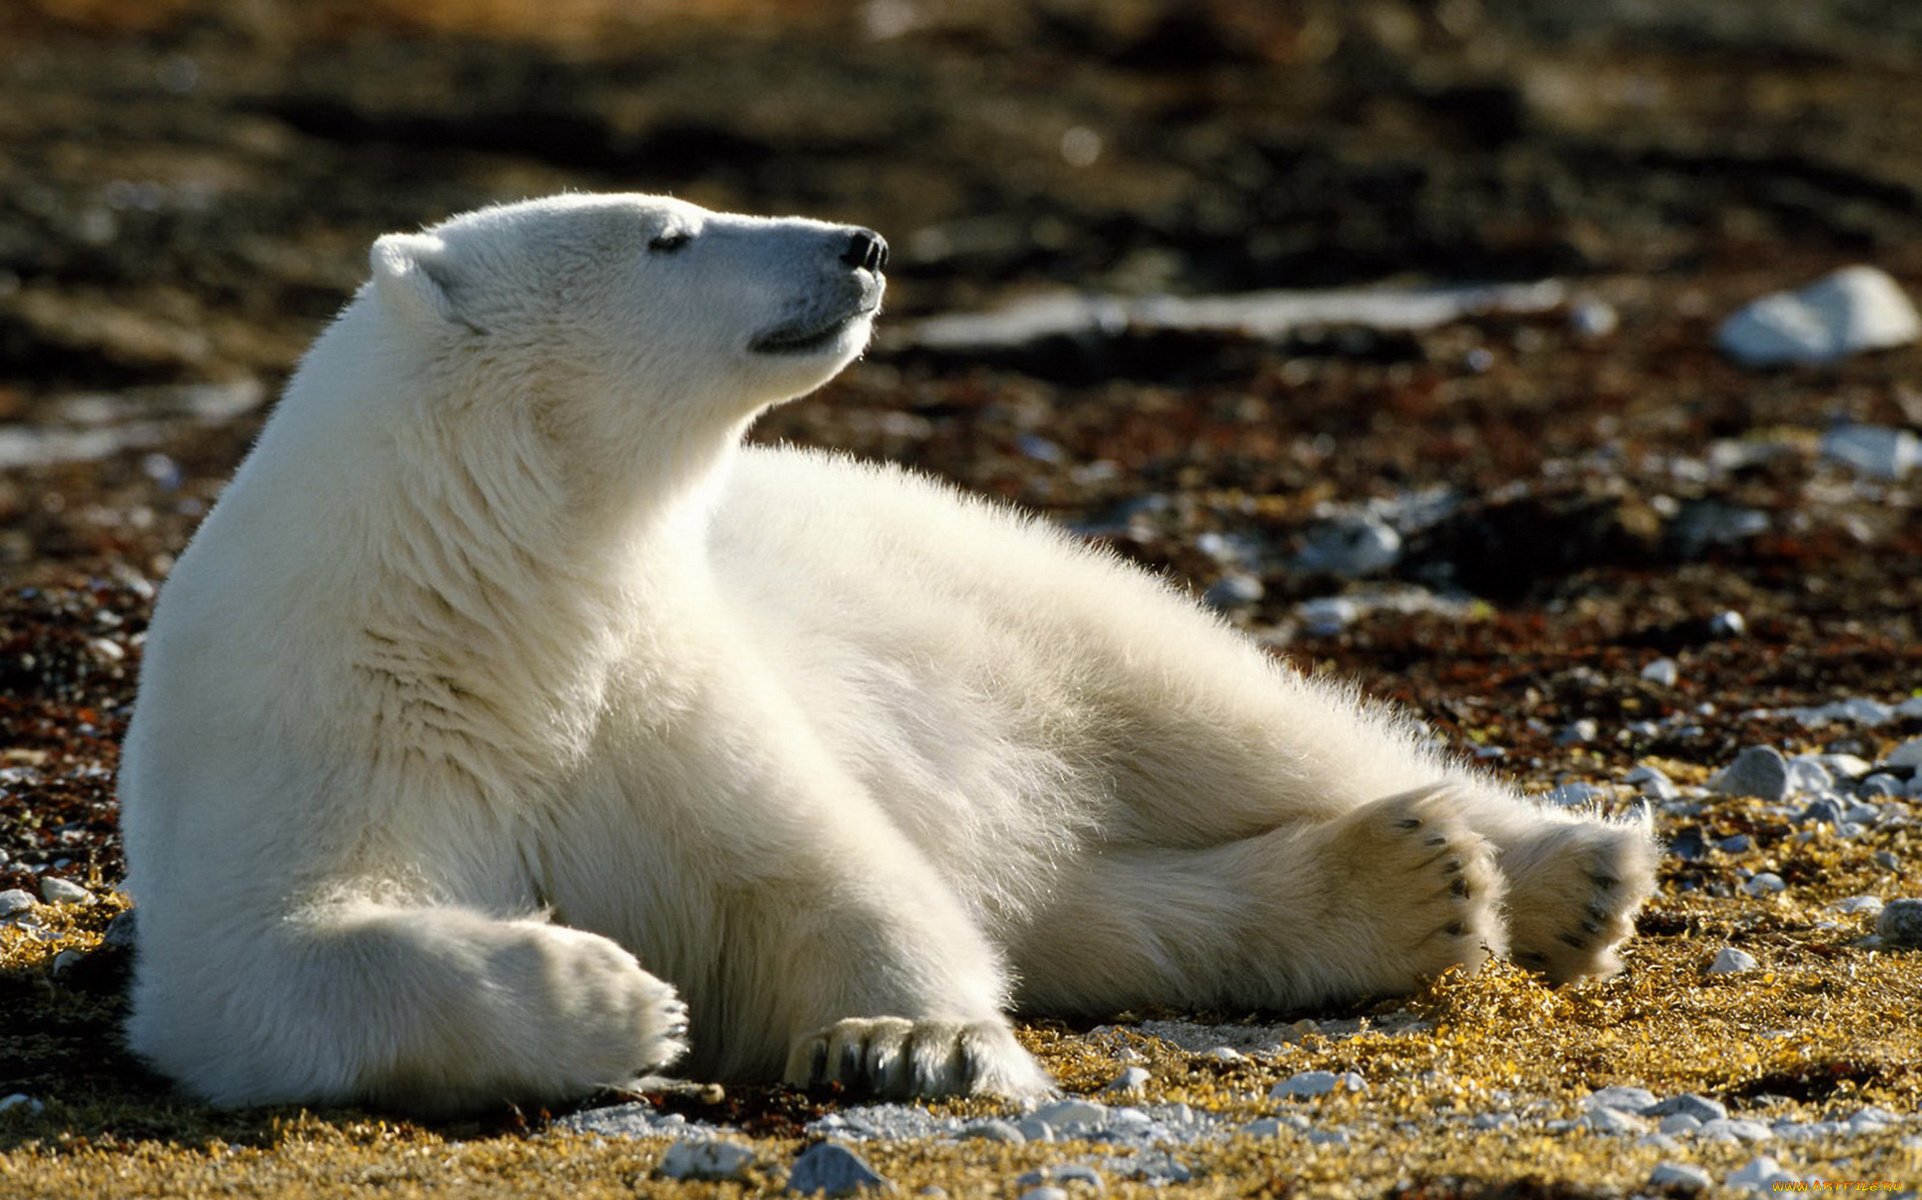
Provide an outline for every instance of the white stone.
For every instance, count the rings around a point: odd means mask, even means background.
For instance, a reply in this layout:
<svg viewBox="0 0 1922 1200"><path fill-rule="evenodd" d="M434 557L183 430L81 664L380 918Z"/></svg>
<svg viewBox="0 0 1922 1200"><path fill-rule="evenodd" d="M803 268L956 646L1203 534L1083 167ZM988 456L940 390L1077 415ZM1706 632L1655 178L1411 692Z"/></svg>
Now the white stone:
<svg viewBox="0 0 1922 1200"><path fill-rule="evenodd" d="M1593 1107L1583 1116L1582 1125L1591 1131L1612 1135L1639 1135L1647 1132L1649 1127L1647 1122L1638 1117L1619 1109L1606 1107Z"/></svg>
<svg viewBox="0 0 1922 1200"><path fill-rule="evenodd" d="M21 889L9 889L0 892L0 919L9 918L21 913L30 911L37 906L37 902L29 892Z"/></svg>
<svg viewBox="0 0 1922 1200"><path fill-rule="evenodd" d="M1135 1091L1143 1087L1152 1078L1150 1070L1139 1066L1131 1066L1126 1068L1107 1084L1102 1090L1109 1093Z"/></svg>
<svg viewBox="0 0 1922 1200"><path fill-rule="evenodd" d="M1874 267L1858 266L1838 270L1794 292L1769 294L1743 307L1724 321L1717 333L1718 344L1736 361L1747 366L1830 362L1853 353L1907 344L1922 336L1922 319L1896 280Z"/></svg>
<svg viewBox="0 0 1922 1200"><path fill-rule="evenodd" d="M1269 1099L1308 1098L1322 1096L1334 1091L1338 1083L1338 1077L1332 1072L1324 1070L1312 1070L1298 1073L1275 1085L1269 1093Z"/></svg>
<svg viewBox="0 0 1922 1200"><path fill-rule="evenodd" d="M1879 914L1885 906L1883 899L1870 893L1846 898L1829 906L1832 910L1848 913L1856 913Z"/></svg>
<svg viewBox="0 0 1922 1200"><path fill-rule="evenodd" d="M1667 1098L1644 1110L1642 1115L1653 1116L1683 1115L1692 1117L1699 1122L1727 1117L1727 1109L1722 1103L1712 1098L1692 1093L1684 1093Z"/></svg>
<svg viewBox="0 0 1922 1200"><path fill-rule="evenodd" d="M1770 1192L1774 1184L1800 1182L1800 1178L1784 1170L1774 1158L1765 1155L1757 1157L1728 1176L1724 1184L1730 1188L1739 1188L1762 1192Z"/></svg>
<svg viewBox="0 0 1922 1200"><path fill-rule="evenodd" d="M1756 969L1760 963L1751 955L1737 948L1726 947L1719 951L1708 971L1710 975L1745 972Z"/></svg>
<svg viewBox="0 0 1922 1200"><path fill-rule="evenodd" d="M680 1180L737 1180L743 1178L754 1163L755 1153L750 1147L719 1139L685 1139L676 1142L668 1148L657 1169L664 1177Z"/></svg>
<svg viewBox="0 0 1922 1200"><path fill-rule="evenodd" d="M1648 1185L1652 1187L1675 1186L1690 1190L1702 1190L1712 1185L1712 1179L1704 1169L1692 1164L1668 1161L1658 1164L1649 1175Z"/></svg>
<svg viewBox="0 0 1922 1200"><path fill-rule="evenodd" d="M1620 1085L1612 1085L1595 1090L1582 1100L1582 1106L1589 1110L1606 1109L1624 1111L1639 1114L1658 1104L1655 1095L1645 1088Z"/></svg>
<svg viewBox="0 0 1922 1200"><path fill-rule="evenodd" d="M1688 1113L1677 1112L1662 1118L1658 1127L1659 1132L1665 1135L1687 1134L1699 1131L1703 1124L1702 1120Z"/></svg>
<svg viewBox="0 0 1922 1200"><path fill-rule="evenodd" d="M1757 897L1779 893L1785 890L1787 883L1778 875L1771 872L1763 872L1752 877L1742 884L1742 890L1748 895Z"/></svg>
<svg viewBox="0 0 1922 1200"><path fill-rule="evenodd" d="M1902 480L1922 459L1922 440L1908 430L1861 424L1839 426L1825 433L1821 440L1820 449L1823 456L1844 463L1864 476L1887 481Z"/></svg>
<svg viewBox="0 0 1922 1200"><path fill-rule="evenodd" d="M1673 659L1664 657L1655 659L1642 668L1640 676L1643 680L1663 686L1674 686L1679 678L1679 666Z"/></svg>
<svg viewBox="0 0 1922 1200"><path fill-rule="evenodd" d="M1200 1057L1213 1061L1226 1062L1246 1062L1247 1056L1234 1048L1226 1046L1217 1046L1204 1051Z"/></svg>
<svg viewBox="0 0 1922 1200"><path fill-rule="evenodd" d="M1070 1097L1043 1106L1035 1110L1031 1116L1058 1130L1066 1130L1076 1126L1099 1127L1104 1123L1108 1110L1105 1105L1093 1101Z"/></svg>
<svg viewBox="0 0 1922 1200"><path fill-rule="evenodd" d="M1623 782L1638 789L1641 795L1663 801L1676 799L1680 794L1679 789L1667 775L1656 767L1638 766L1623 776Z"/></svg>
<svg viewBox="0 0 1922 1200"><path fill-rule="evenodd" d="M84 887L62 878L49 876L41 878L41 898L48 903L85 903L91 901L93 895Z"/></svg>

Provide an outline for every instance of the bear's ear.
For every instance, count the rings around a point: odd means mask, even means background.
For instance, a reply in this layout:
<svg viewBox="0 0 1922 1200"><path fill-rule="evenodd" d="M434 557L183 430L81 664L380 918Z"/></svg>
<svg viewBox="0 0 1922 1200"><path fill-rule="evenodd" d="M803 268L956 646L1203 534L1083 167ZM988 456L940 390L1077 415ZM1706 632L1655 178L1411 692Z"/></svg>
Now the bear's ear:
<svg viewBox="0 0 1922 1200"><path fill-rule="evenodd" d="M454 297L456 273L444 242L428 234L391 234L378 237L370 252L370 264L376 289L383 302L393 307L396 312L422 320L461 325L480 332L460 311Z"/></svg>

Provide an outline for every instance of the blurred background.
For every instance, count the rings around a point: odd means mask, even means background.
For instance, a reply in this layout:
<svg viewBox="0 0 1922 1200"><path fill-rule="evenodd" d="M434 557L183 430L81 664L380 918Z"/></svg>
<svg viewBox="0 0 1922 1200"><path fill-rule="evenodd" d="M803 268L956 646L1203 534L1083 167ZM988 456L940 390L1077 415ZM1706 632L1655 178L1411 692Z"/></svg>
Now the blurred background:
<svg viewBox="0 0 1922 1200"><path fill-rule="evenodd" d="M1682 717L1708 700L1822 701L1849 687L1885 691L1914 677L1922 552L1912 479L1922 418L1922 353L1913 346L1760 370L1718 348L1717 326L1742 303L1856 263L1876 266L1913 294L1922 282L1922 5L1890 0L690 0L9 0L0 9L0 579L12 589L0 649L72 641L70 671L0 677L31 708L64 687L117 727L149 594L243 451L297 355L364 276L368 241L490 202L571 189L667 191L715 208L861 222L893 242L889 306L875 350L820 395L770 414L756 434L898 459L1031 506L1182 581L1285 654L1349 669L1459 730L1490 693L1511 691L1543 745L1570 719L1629 710ZM1142 297L1236 297L1261 290L1511 284L1426 325L1333 311L1263 331L1144 324ZM1086 319L1045 336L959 343L932 336L933 319L1066 294ZM79 579L88 598L69 613L43 585ZM1683 655L1679 678L1636 674L1656 656ZM1836 429L1867 430L1865 453L1836 453ZM115 611L115 659L87 612Z"/></svg>

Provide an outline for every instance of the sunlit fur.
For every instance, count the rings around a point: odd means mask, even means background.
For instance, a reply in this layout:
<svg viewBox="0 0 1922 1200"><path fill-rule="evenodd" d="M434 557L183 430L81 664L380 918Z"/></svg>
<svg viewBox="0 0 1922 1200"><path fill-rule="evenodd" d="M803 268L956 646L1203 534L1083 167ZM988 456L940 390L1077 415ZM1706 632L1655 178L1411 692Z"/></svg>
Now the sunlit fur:
<svg viewBox="0 0 1922 1200"><path fill-rule="evenodd" d="M871 287L839 258L849 231L815 222L731 217L648 197L564 197L489 210L375 244L372 279L310 351L254 450L172 574L153 622L121 783L139 946L131 1044L193 1093L219 1103L367 1101L427 1112L566 1098L668 1066L700 1079L833 1075L885 1091L1035 1094L1050 1084L1009 1033L1012 1008L1099 1013L1148 1003L1274 1009L1403 991L1444 968L1508 951L1557 979L1606 972L1652 877L1647 829L1543 811L1435 754L1422 731L1339 687L1289 671L1160 582L1043 524L902 471L808 451L740 447L755 414L826 381L866 345L868 315L815 354L769 356L748 349L755 335Z"/></svg>

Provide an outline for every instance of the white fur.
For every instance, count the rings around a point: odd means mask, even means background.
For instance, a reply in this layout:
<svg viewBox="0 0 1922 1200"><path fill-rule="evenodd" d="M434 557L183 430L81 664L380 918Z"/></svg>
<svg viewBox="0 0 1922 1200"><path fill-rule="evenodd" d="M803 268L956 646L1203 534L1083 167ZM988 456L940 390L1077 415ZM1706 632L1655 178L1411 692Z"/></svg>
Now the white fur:
<svg viewBox="0 0 1922 1200"><path fill-rule="evenodd" d="M1011 1037L1009 1007L1096 1013L1150 1003L1282 1008L1410 989L1424 976L1510 950L1558 979L1606 971L1652 876L1647 830L1544 812L1433 754L1417 730L1338 687L1288 671L1152 578L1041 524L894 468L739 442L756 413L827 380L865 345L879 277L841 259L852 231L812 222L722 216L662 198L572 196L488 210L375 244L372 279L311 351L256 447L174 571L154 620L121 783L140 944L131 1043L194 1092L219 1103L366 1101L431 1112L576 1095L672 1064L705 1078L841 1079L888 1093L1036 1093L1048 1080ZM848 316L808 352L758 353L755 338Z"/></svg>

